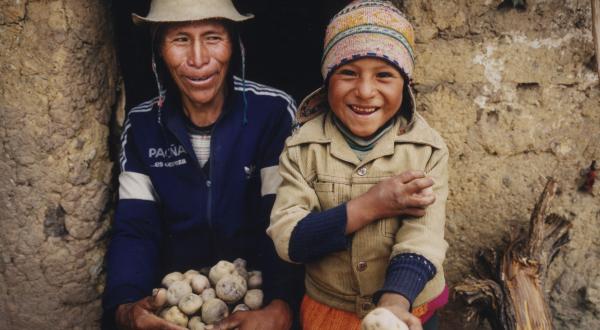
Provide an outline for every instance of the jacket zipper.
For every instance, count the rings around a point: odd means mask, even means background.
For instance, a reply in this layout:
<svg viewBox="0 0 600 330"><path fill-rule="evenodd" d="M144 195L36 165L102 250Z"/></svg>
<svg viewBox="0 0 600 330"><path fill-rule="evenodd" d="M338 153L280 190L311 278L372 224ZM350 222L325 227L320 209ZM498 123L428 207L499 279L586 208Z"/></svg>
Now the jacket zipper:
<svg viewBox="0 0 600 330"><path fill-rule="evenodd" d="M220 121L223 114L221 114L215 122L211 130L211 136L209 152L209 170L208 177L206 182L207 190L207 218L209 229L213 230L212 215L212 179L214 170L214 144L216 127Z"/></svg>

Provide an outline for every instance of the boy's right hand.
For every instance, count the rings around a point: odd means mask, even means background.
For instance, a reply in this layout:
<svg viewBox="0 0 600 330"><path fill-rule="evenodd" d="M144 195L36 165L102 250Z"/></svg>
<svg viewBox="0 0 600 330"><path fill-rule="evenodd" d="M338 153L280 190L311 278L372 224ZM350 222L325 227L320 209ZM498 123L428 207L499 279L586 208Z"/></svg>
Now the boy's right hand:
<svg viewBox="0 0 600 330"><path fill-rule="evenodd" d="M432 187L434 183L432 179L426 177L423 171L407 171L383 181L370 188L366 193L352 200L347 204L348 222L346 230L347 235L359 229L375 220L402 215L407 215L417 217L425 215L425 208L435 202L435 197Z"/></svg>
<svg viewBox="0 0 600 330"><path fill-rule="evenodd" d="M402 295L390 292L387 292L382 295L377 306L386 308L392 312L395 316L407 325L410 330L423 330L422 324L419 318L410 313L410 302L404 297Z"/></svg>

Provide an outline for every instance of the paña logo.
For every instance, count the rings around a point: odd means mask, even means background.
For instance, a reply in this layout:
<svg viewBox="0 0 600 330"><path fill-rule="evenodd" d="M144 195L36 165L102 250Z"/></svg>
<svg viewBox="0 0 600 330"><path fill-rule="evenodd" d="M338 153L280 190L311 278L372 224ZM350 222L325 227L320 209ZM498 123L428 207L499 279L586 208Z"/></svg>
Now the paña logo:
<svg viewBox="0 0 600 330"><path fill-rule="evenodd" d="M151 158L168 158L177 157L186 152L182 145L172 145L168 148L149 148L148 151L148 157Z"/></svg>

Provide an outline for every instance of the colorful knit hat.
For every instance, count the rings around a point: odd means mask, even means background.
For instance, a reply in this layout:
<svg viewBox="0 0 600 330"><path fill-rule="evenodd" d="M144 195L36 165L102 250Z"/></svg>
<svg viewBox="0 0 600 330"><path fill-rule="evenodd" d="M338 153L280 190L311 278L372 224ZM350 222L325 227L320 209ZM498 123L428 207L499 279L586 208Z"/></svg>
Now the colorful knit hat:
<svg viewBox="0 0 600 330"><path fill-rule="evenodd" d="M371 57L382 59L394 66L410 80L414 69L414 28L399 9L389 1L381 0L355 0L335 15L327 26L321 70L325 85L333 72L340 66L357 59ZM319 109L327 99L325 86L307 96L298 109L298 121L302 123L319 114L324 109Z"/></svg>

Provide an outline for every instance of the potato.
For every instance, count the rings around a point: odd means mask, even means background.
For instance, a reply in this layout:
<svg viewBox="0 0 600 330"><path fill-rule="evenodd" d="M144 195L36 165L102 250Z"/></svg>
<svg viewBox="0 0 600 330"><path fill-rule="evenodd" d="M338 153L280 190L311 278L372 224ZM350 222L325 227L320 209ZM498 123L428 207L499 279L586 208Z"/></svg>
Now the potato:
<svg viewBox="0 0 600 330"><path fill-rule="evenodd" d="M161 283L165 288L169 288L170 285L174 282L179 281L184 279L183 274L179 272L173 272L168 274L162 279Z"/></svg>
<svg viewBox="0 0 600 330"><path fill-rule="evenodd" d="M361 330L409 330L408 326L404 322L398 318L389 310L380 306L379 308L376 308L367 314L363 319L361 323Z"/></svg>
<svg viewBox="0 0 600 330"><path fill-rule="evenodd" d="M216 298L216 293L214 289L213 288L209 288L202 291L204 292L201 293L201 297L205 303L208 300Z"/></svg>
<svg viewBox="0 0 600 330"><path fill-rule="evenodd" d="M214 298L209 300L204 303L201 309L201 317L203 321L207 324L212 324L219 321L223 319L229 315L228 307L222 300Z"/></svg>
<svg viewBox="0 0 600 330"><path fill-rule="evenodd" d="M236 268L242 268L246 269L247 265L247 261L241 258L238 258L234 260L233 263Z"/></svg>
<svg viewBox="0 0 600 330"><path fill-rule="evenodd" d="M191 277L190 283L194 293L199 294L201 294L205 289L210 288L210 284L209 280L206 276L199 274L195 274L195 275Z"/></svg>
<svg viewBox="0 0 600 330"><path fill-rule="evenodd" d="M250 273L249 271L248 285L248 289L260 289L262 285L262 272L260 271L251 271Z"/></svg>
<svg viewBox="0 0 600 330"><path fill-rule="evenodd" d="M262 290L258 289L252 289L247 292L244 298L244 304L248 306L251 310L255 310L259 309L262 305L264 296Z"/></svg>
<svg viewBox="0 0 600 330"><path fill-rule="evenodd" d="M161 317L167 321L183 327L187 327L188 322L188 318L185 314L181 312L177 306L173 306L167 309L166 309L161 313Z"/></svg>
<svg viewBox="0 0 600 330"><path fill-rule="evenodd" d="M172 283L169 287L167 291L167 300L169 305L176 306L183 297L191 293L192 293L192 288L186 280L179 280L181 281L176 281Z"/></svg>
<svg viewBox="0 0 600 330"><path fill-rule="evenodd" d="M242 277L236 274L229 274L221 278L217 284L215 289L218 298L229 304L233 304L243 298L247 291L247 287L246 280Z"/></svg>
<svg viewBox="0 0 600 330"><path fill-rule="evenodd" d="M167 302L167 290L163 288L154 288L153 291L154 302L156 306L161 307Z"/></svg>
<svg viewBox="0 0 600 330"><path fill-rule="evenodd" d="M233 274L235 271L235 265L232 263L227 261L221 260L214 266L210 269L209 276L210 281L212 285L216 285L222 277L226 275Z"/></svg>
<svg viewBox="0 0 600 330"><path fill-rule="evenodd" d="M210 271L211 267L207 267L209 266L205 267L204 267L200 269L200 274L207 276L208 276Z"/></svg>
<svg viewBox="0 0 600 330"><path fill-rule="evenodd" d="M232 312L233 313L237 312L238 311L248 311L251 309L245 304L239 304L235 306Z"/></svg>
<svg viewBox="0 0 600 330"><path fill-rule="evenodd" d="M204 324L199 316L195 316L191 318L188 324L188 328L191 330L206 330L206 325Z"/></svg>
<svg viewBox="0 0 600 330"><path fill-rule="evenodd" d="M235 272L235 274L239 275L247 281L249 279L249 275L248 271L244 268L240 267L236 267Z"/></svg>
<svg viewBox="0 0 600 330"><path fill-rule="evenodd" d="M195 275L201 274L197 271L192 269L190 270L189 270L184 273L183 274L183 279L188 280L186 281L191 282L192 277Z"/></svg>
<svg viewBox="0 0 600 330"><path fill-rule="evenodd" d="M178 304L179 309L184 313L190 316L196 313L201 307L203 303L203 301L201 297L193 293L191 293L181 298L181 299Z"/></svg>

